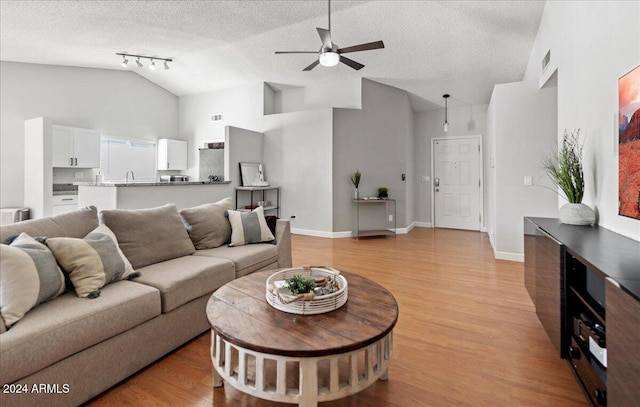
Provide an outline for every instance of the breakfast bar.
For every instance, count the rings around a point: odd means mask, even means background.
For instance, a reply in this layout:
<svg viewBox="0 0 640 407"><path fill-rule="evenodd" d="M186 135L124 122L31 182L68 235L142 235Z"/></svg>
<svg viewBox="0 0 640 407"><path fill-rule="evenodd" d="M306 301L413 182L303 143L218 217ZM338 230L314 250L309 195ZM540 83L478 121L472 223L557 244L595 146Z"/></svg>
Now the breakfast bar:
<svg viewBox="0 0 640 407"><path fill-rule="evenodd" d="M132 181L128 182L107 182L96 184L78 185L78 207L93 205L100 210L111 209L137 209L159 206L169 203L175 204L178 209L214 202L231 195L230 181L216 181L212 182L200 181L176 182Z"/></svg>

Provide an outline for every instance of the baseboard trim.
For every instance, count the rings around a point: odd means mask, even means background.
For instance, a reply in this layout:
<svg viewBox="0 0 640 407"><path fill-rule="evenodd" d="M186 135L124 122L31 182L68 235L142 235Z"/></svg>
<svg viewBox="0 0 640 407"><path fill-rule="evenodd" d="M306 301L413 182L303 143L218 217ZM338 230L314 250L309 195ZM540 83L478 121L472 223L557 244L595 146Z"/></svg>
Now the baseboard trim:
<svg viewBox="0 0 640 407"><path fill-rule="evenodd" d="M503 252L495 251L494 249L494 257L499 260L504 260L518 262L524 262L524 254L513 253L509 252Z"/></svg>
<svg viewBox="0 0 640 407"><path fill-rule="evenodd" d="M352 238L354 234L350 231L330 232L295 228L291 228L291 233L294 234L325 238ZM396 234L406 234L410 232L414 227L432 228L432 224L429 222L412 222L408 227L404 228L396 228Z"/></svg>
<svg viewBox="0 0 640 407"><path fill-rule="evenodd" d="M430 228L434 227L433 226L431 222L414 222L411 224L415 227Z"/></svg>
<svg viewBox="0 0 640 407"><path fill-rule="evenodd" d="M325 238L351 238L353 235L351 231L331 232L312 230L295 228L291 228L291 233L294 234Z"/></svg>

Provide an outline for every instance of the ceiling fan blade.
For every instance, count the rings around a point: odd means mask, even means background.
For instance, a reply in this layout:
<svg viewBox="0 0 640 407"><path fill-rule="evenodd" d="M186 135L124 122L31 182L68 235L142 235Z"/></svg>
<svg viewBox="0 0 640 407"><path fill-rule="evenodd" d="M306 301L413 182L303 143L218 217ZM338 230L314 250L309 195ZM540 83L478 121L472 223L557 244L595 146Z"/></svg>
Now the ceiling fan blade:
<svg viewBox="0 0 640 407"><path fill-rule="evenodd" d="M303 71L309 71L316 67L319 63L319 60L317 60L315 61L305 68L304 67Z"/></svg>
<svg viewBox="0 0 640 407"><path fill-rule="evenodd" d="M368 43L347 47L338 49L337 52L341 54L353 52L356 52L368 50L379 49L384 48L384 44L383 41L376 41L374 42Z"/></svg>
<svg viewBox="0 0 640 407"><path fill-rule="evenodd" d="M340 62L341 62L351 67L356 70L359 70L363 68L365 66L355 61L345 57L341 55L340 58Z"/></svg>
<svg viewBox="0 0 640 407"><path fill-rule="evenodd" d="M332 49L332 46L331 35L330 31L322 28L317 28L317 30L322 42L325 49Z"/></svg>
<svg viewBox="0 0 640 407"><path fill-rule="evenodd" d="M317 51L276 51L275 54L312 54L316 54L319 52Z"/></svg>

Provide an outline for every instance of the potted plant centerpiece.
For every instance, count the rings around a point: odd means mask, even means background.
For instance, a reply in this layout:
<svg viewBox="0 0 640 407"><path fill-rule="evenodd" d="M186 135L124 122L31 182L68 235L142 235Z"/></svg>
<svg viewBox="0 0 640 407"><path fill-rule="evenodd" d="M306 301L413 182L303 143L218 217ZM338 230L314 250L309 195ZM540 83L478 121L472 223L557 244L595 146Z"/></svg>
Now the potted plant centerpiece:
<svg viewBox="0 0 640 407"><path fill-rule="evenodd" d="M388 188L384 187L380 187L379 189L378 187L378 198L383 199L389 198L388 197Z"/></svg>
<svg viewBox="0 0 640 407"><path fill-rule="evenodd" d="M595 223L595 213L590 207L582 203L584 192L584 181L582 159L582 145L579 139L579 129L569 132L565 130L561 148L556 154L551 154L544 158L542 163L544 168L552 182L564 193L568 203L561 207L559 213L559 218L562 223L574 225L589 225Z"/></svg>
<svg viewBox="0 0 640 407"><path fill-rule="evenodd" d="M357 168L354 173L350 174L350 178L355 188L354 197L355 200L359 199L359 191L358 189L361 178L361 173Z"/></svg>

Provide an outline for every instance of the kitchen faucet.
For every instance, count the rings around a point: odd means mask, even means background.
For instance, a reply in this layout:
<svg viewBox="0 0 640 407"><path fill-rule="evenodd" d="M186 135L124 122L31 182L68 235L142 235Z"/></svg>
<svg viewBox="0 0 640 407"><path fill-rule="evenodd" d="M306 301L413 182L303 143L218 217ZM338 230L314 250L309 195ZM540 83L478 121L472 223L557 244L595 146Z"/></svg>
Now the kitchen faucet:
<svg viewBox="0 0 640 407"><path fill-rule="evenodd" d="M128 182L129 182L129 174L131 174L131 179L132 181L135 180L135 176L133 170L128 170L125 177L125 181Z"/></svg>

